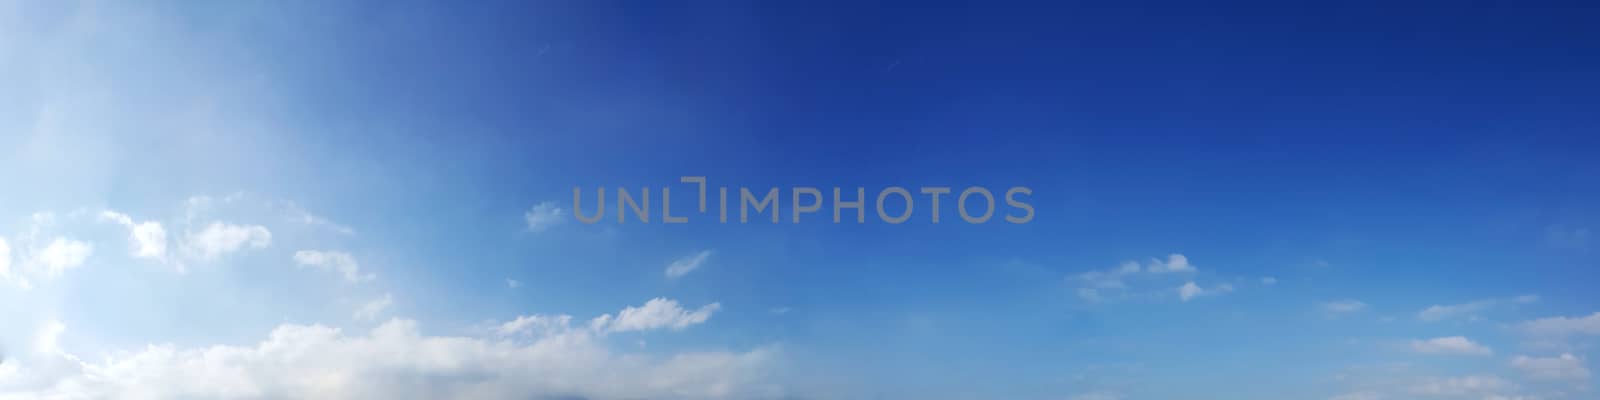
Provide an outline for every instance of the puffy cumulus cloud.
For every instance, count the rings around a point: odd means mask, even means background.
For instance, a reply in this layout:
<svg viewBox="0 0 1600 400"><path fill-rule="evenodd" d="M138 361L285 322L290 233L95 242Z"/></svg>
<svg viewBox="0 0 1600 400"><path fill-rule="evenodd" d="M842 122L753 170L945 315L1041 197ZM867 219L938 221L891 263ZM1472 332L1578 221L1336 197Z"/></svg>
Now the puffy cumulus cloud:
<svg viewBox="0 0 1600 400"><path fill-rule="evenodd" d="M1182 254L1170 254L1165 261L1154 258L1143 264L1136 261L1124 261L1115 267L1102 270L1094 270L1067 277L1068 283L1075 286L1074 291L1080 299L1091 302L1101 302L1136 297L1149 297L1170 296L1172 292L1167 289L1151 289L1150 285L1163 281L1162 276L1180 273L1194 273L1199 270ZM1212 289L1205 289L1197 287L1185 289L1190 285L1179 286L1178 291L1180 300L1186 301L1202 294L1212 294L1231 291L1233 286L1225 284Z"/></svg>
<svg viewBox="0 0 1600 400"><path fill-rule="evenodd" d="M1539 298L1535 295L1524 295L1510 298L1484 299L1460 304L1448 305L1433 305L1418 312L1417 318L1424 321L1436 321L1459 318L1480 319L1481 313L1496 307L1526 304L1537 302Z"/></svg>
<svg viewBox="0 0 1600 400"><path fill-rule="evenodd" d="M525 220L528 231L538 233L560 224L566 220L566 211L559 207L552 201L546 201L535 205L528 211L524 215Z"/></svg>
<svg viewBox="0 0 1600 400"><path fill-rule="evenodd" d="M296 252L293 257L298 266L337 271L347 282L357 282L375 279L375 274L370 273L362 274L360 264L352 255L343 252L329 251L302 250Z"/></svg>
<svg viewBox="0 0 1600 400"><path fill-rule="evenodd" d="M682 308L677 301L664 298L656 298L639 307L627 307L614 318L607 314L596 318L590 325L604 332L619 332L661 329L681 330L689 326L702 323L709 319L713 313L720 309L720 303L710 303L692 311Z"/></svg>
<svg viewBox="0 0 1600 400"><path fill-rule="evenodd" d="M1510 364L1513 368L1521 371L1531 379L1548 380L1587 381L1591 376L1590 372L1584 365L1584 360L1571 354L1563 354L1559 356L1544 358L1521 356L1514 357Z"/></svg>
<svg viewBox="0 0 1600 400"><path fill-rule="evenodd" d="M671 279L675 279L685 275L701 267L710 257L713 254L712 250L704 250L690 256L676 260L669 264L664 271L665 276Z"/></svg>
<svg viewBox="0 0 1600 400"><path fill-rule="evenodd" d="M83 265L94 253L94 244L61 233L61 223L71 219L73 215L61 217L52 212L36 212L27 217L24 229L11 241L0 240L0 282L10 283L24 289L30 289L37 283L51 280Z"/></svg>
<svg viewBox="0 0 1600 400"><path fill-rule="evenodd" d="M46 274L51 277L58 276L64 271L81 265L93 253L93 246L85 242L73 240L63 237L57 237L34 255L33 263L43 268Z"/></svg>
<svg viewBox="0 0 1600 400"><path fill-rule="evenodd" d="M1492 350L1486 346L1480 344L1461 336L1454 336L1450 337L1442 337L1425 340L1415 340L1410 343L1411 349L1417 353L1426 354L1451 355L1466 355L1485 356L1493 354Z"/></svg>
<svg viewBox="0 0 1600 400"><path fill-rule="evenodd" d="M30 242L20 249L22 253L18 265L12 267L10 260L11 249L9 245L0 241L0 252L5 253L0 265L0 280L12 282L23 288L31 288L36 280L49 280L60 276L69 270L77 268L86 262L93 252L93 244L64 237L55 237L41 246Z"/></svg>
<svg viewBox="0 0 1600 400"><path fill-rule="evenodd" d="M129 215L110 210L105 210L100 215L101 219L122 225L129 230L130 248L130 255L139 258L146 258L158 260L165 260L167 251L167 232L159 222L151 221L136 222Z"/></svg>
<svg viewBox="0 0 1600 400"><path fill-rule="evenodd" d="M186 348L169 345L152 345L136 351L115 353L97 362L84 362L64 352L0 372L0 378L25 376L29 379L0 379L0 399L165 399L188 398L225 399L453 399L510 398L658 399L781 398L783 389L772 382L772 372L782 352L775 347L761 347L746 351L699 351L670 354L621 353L612 349L598 332L586 329L517 330L523 334L512 337L432 336L422 334L413 320L392 319L363 334L348 334L340 329L319 325L280 325L259 343L241 346L222 345ZM565 324L570 318L536 318L552 327Z"/></svg>
<svg viewBox="0 0 1600 400"><path fill-rule="evenodd" d="M255 225L235 225L218 221L214 221L198 232L191 233L187 236L184 247L189 254L202 260L214 260L224 255L248 248L260 249L270 245L272 238L271 232L265 226Z"/></svg>
<svg viewBox="0 0 1600 400"><path fill-rule="evenodd" d="M1176 254L1170 254L1165 262L1153 258L1146 267L1146 271L1153 273L1196 272L1196 267L1190 264L1186 256L1174 253Z"/></svg>
<svg viewBox="0 0 1600 400"><path fill-rule="evenodd" d="M1523 333L1536 336L1551 337L1565 337L1581 335L1590 336L1600 335L1600 311L1587 316L1579 317L1554 317L1538 319L1521 323L1518 327Z"/></svg>

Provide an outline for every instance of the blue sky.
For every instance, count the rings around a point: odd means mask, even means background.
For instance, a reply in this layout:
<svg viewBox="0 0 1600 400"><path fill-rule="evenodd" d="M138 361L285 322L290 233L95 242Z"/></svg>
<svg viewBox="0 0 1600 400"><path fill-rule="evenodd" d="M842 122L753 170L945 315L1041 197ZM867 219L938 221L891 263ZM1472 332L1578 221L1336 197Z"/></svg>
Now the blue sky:
<svg viewBox="0 0 1600 400"><path fill-rule="evenodd" d="M566 2L296 2L158 3L0 1L0 294L0 399L352 398L1112 399L1591 399L1600 340L1600 238L1598 31L1595 6L1579 4L1170 4L689 4ZM961 223L946 196L940 225L919 209L909 223L827 224L831 202L801 223L720 224L692 212L693 190L680 176L706 176L713 188L866 187L1032 188L1030 223ZM572 214L572 188L673 187L674 213L691 215L690 224L580 223Z"/></svg>

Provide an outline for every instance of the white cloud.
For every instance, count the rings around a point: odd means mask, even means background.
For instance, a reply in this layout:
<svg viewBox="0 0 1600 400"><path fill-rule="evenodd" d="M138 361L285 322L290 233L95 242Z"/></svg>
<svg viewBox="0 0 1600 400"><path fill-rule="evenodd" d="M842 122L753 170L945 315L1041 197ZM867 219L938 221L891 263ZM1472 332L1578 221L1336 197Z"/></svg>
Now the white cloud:
<svg viewBox="0 0 1600 400"><path fill-rule="evenodd" d="M290 398L329 399L630 398L685 399L779 397L782 388L764 381L778 358L778 349L769 347L742 352L706 351L660 355L617 353L592 333L584 330L555 331L535 337L494 339L463 336L429 336L421 334L414 320L393 319L364 334L348 335L339 329L318 325L281 325L255 345L182 348L170 344L152 345L137 351L115 353L98 362L79 362L70 354L59 355L56 369L44 362L20 366L15 374L34 379L0 382L0 399L163 399L170 398L259 399Z"/></svg>
<svg viewBox="0 0 1600 400"><path fill-rule="evenodd" d="M57 237L42 249L34 254L32 264L42 268L46 277L55 277L67 270L81 265L93 253L93 246L85 242L73 240L62 237Z"/></svg>
<svg viewBox="0 0 1600 400"><path fill-rule="evenodd" d="M1570 318L1566 317L1555 317L1539 319L1525 322L1519 325L1519 329L1530 335L1550 337L1564 337L1576 335L1600 335L1600 311L1587 316Z"/></svg>
<svg viewBox="0 0 1600 400"><path fill-rule="evenodd" d="M662 329L681 330L689 326L702 323L709 319L712 314L720 309L720 303L711 303L692 311L682 308L676 300L662 298L656 298L639 307L628 307L623 310L613 319L610 314L603 315L590 322L591 326L602 332L620 332Z"/></svg>
<svg viewBox="0 0 1600 400"><path fill-rule="evenodd" d="M58 221L56 215L50 212L38 212L29 216L25 229L17 238L15 244L0 239L0 281L11 283L22 289L31 289L36 281L46 281L59 277L68 271L82 266L94 252L93 244L66 236L52 235L53 227Z"/></svg>
<svg viewBox="0 0 1600 400"><path fill-rule="evenodd" d="M1097 391L1095 392L1083 393L1069 397L1068 400L1123 400L1125 397L1119 393L1103 391Z"/></svg>
<svg viewBox="0 0 1600 400"><path fill-rule="evenodd" d="M528 230L532 232L542 232L565 221L565 210L558 207L554 201L546 201L535 205L530 210L525 213L525 218Z"/></svg>
<svg viewBox="0 0 1600 400"><path fill-rule="evenodd" d="M135 222L129 215L110 210L106 210L101 213L101 219L116 223L123 226L129 230L129 236L131 243L130 255L139 258L148 258L158 260L164 260L167 252L167 235L165 230L159 222L151 221Z"/></svg>
<svg viewBox="0 0 1600 400"><path fill-rule="evenodd" d="M369 321L375 319L390 308L393 303L392 295L386 293L382 298L376 299L363 304L354 313L353 318L357 320Z"/></svg>
<svg viewBox="0 0 1600 400"><path fill-rule="evenodd" d="M1424 354L1453 355L1470 355L1485 356L1494 354L1491 349L1461 336L1453 336L1451 337L1442 337L1425 340L1413 340L1410 345L1413 351Z"/></svg>
<svg viewBox="0 0 1600 400"><path fill-rule="evenodd" d="M669 278L675 279L687 274L701 267L709 258L714 253L710 250L705 250L690 256L676 260L669 264L663 273Z"/></svg>
<svg viewBox="0 0 1600 400"><path fill-rule="evenodd" d="M267 228L257 225L235 225L217 221L210 224L198 233L190 233L186 239L185 248L190 254L203 260L214 260L223 255L241 250L247 247L257 249L264 248L270 245L272 236Z"/></svg>
<svg viewBox="0 0 1600 400"><path fill-rule="evenodd" d="M1260 280L1262 284L1267 285L1275 285L1278 281L1276 278L1272 277L1264 277Z"/></svg>
<svg viewBox="0 0 1600 400"><path fill-rule="evenodd" d="M61 322L54 320L49 320L44 323L35 337L34 350L39 353L52 354L60 353L59 338L66 328Z"/></svg>
<svg viewBox="0 0 1600 400"><path fill-rule="evenodd" d="M1325 312L1332 314L1345 314L1357 312L1364 310L1369 306L1365 303L1360 301L1347 299L1322 303L1318 306Z"/></svg>
<svg viewBox="0 0 1600 400"><path fill-rule="evenodd" d="M522 283L520 281L513 279L506 279L505 281L508 287L514 289L521 287Z"/></svg>
<svg viewBox="0 0 1600 400"><path fill-rule="evenodd" d="M1410 393L1418 395L1443 396L1493 396L1515 389L1516 385L1498 377L1490 375L1477 375L1473 376L1425 378L1407 388Z"/></svg>
<svg viewBox="0 0 1600 400"><path fill-rule="evenodd" d="M1209 289L1202 288L1194 282L1190 281L1177 288L1180 300L1186 302L1196 297L1210 295L1216 295L1231 292L1234 287L1230 284L1220 284Z"/></svg>
<svg viewBox="0 0 1600 400"><path fill-rule="evenodd" d="M1186 256L1174 253L1169 255L1166 262L1154 259L1147 265L1146 270L1151 273L1195 272L1196 268L1190 264Z"/></svg>
<svg viewBox="0 0 1600 400"><path fill-rule="evenodd" d="M300 250L296 252L293 257L296 263L303 267L307 266L325 270L338 271L347 282L357 282L371 280L375 278L373 273L361 274L359 262L352 255L343 252L331 251Z"/></svg>
<svg viewBox="0 0 1600 400"><path fill-rule="evenodd" d="M573 317L569 315L530 315L526 316L519 316L511 321L499 325L493 330L497 335L504 336L522 335L545 336L568 332L574 329L571 325Z"/></svg>
<svg viewBox="0 0 1600 400"><path fill-rule="evenodd" d="M1493 308L1504 305L1516 305L1533 303L1538 301L1538 295L1524 295L1506 299L1486 299L1452 305L1433 305L1418 312L1418 319L1425 321L1437 321L1457 318L1480 319L1479 314Z"/></svg>
<svg viewBox="0 0 1600 400"><path fill-rule="evenodd" d="M666 329L675 331L706 322L720 307L720 303L711 303L692 311L682 308L676 300L664 298L655 298L638 307L628 306L614 316L608 313L589 320L582 329L594 334L603 335L614 333ZM573 318L569 315L532 315L520 316L513 320L499 325L493 331L502 336L557 333L574 330L571 324Z"/></svg>
<svg viewBox="0 0 1600 400"><path fill-rule="evenodd" d="M1381 394L1374 392L1352 392L1331 397L1329 400L1381 400L1385 398Z"/></svg>
<svg viewBox="0 0 1600 400"><path fill-rule="evenodd" d="M1511 362L1512 367L1523 372L1533 379L1550 380L1587 381L1591 375L1589 370L1585 367L1582 359L1571 354L1563 354L1557 357L1541 358L1522 356L1517 356Z"/></svg>
<svg viewBox="0 0 1600 400"><path fill-rule="evenodd" d="M1144 270L1137 262L1127 261L1115 268L1105 270L1085 272L1077 276L1077 279L1083 283L1089 288L1094 289L1122 289L1127 287L1124 281L1124 277L1136 274Z"/></svg>
<svg viewBox="0 0 1600 400"><path fill-rule="evenodd" d="M298 205L292 202L283 202L290 216L290 219L308 226L318 227L322 227L341 234L348 235L355 235L355 230L348 226L337 223L320 216L311 213L305 210Z"/></svg>
<svg viewBox="0 0 1600 400"><path fill-rule="evenodd" d="M1075 290L1076 295L1081 299L1085 301L1098 303L1106 299L1100 294L1098 289L1090 288L1079 288Z"/></svg>
<svg viewBox="0 0 1600 400"><path fill-rule="evenodd" d="M0 280L9 280L11 276L11 250L10 246L4 238L0 238Z"/></svg>
<svg viewBox="0 0 1600 400"><path fill-rule="evenodd" d="M1125 261L1113 268L1084 272L1067 278L1068 283L1077 286L1074 290L1076 295L1082 300L1090 302L1100 302L1142 297L1152 298L1172 295L1171 286L1159 283L1167 280L1162 276L1183 273L1193 273L1198 270L1183 254L1169 254L1165 261L1158 259L1150 259L1145 265L1135 261ZM1185 284L1177 288L1180 300L1187 301L1197 296L1208 294L1217 294L1231 291L1233 287L1226 283L1210 289ZM1149 285L1162 285L1155 289Z"/></svg>
<svg viewBox="0 0 1600 400"><path fill-rule="evenodd" d="M1187 301L1196 296L1200 295L1204 291L1197 285L1191 281L1178 288L1179 295L1182 301Z"/></svg>

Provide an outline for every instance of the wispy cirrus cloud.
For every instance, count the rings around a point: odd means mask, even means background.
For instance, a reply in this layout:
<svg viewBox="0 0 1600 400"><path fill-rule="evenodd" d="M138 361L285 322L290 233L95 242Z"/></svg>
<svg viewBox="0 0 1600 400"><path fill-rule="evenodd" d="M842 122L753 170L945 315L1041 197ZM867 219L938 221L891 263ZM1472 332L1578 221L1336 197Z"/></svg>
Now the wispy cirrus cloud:
<svg viewBox="0 0 1600 400"><path fill-rule="evenodd" d="M1473 319L1481 319L1481 314L1495 308L1509 306L1529 304L1537 302L1540 298L1535 295L1524 295L1508 298L1495 298L1478 300L1465 303L1449 305L1432 305L1418 312L1416 317L1423 321L1437 321L1460 318Z"/></svg>
<svg viewBox="0 0 1600 400"><path fill-rule="evenodd" d="M377 276L371 272L363 273L361 266L355 257L348 253L336 251L300 250L293 255L293 260L300 266L332 271L339 273L345 281L352 282L370 281Z"/></svg>
<svg viewBox="0 0 1600 400"><path fill-rule="evenodd" d="M670 279L676 279L696 270L706 263L713 254L713 250L703 250L693 255L676 260L669 264L664 271L664 275Z"/></svg>
<svg viewBox="0 0 1600 400"><path fill-rule="evenodd" d="M1488 347L1461 336L1452 336L1450 337L1442 337L1424 340L1413 340L1410 344L1411 349L1415 352L1422 354L1445 355L1462 355L1485 356L1492 355L1493 351Z"/></svg>
<svg viewBox="0 0 1600 400"><path fill-rule="evenodd" d="M385 399L440 398L651 398L674 399L775 398L783 392L768 376L782 354L775 345L744 351L690 351L659 355L626 352L624 348L613 348L598 337L606 332L569 326L570 317L523 317L514 337L435 336L422 333L416 321L394 318L366 332L354 334L323 325L281 324L256 345L184 347L156 344L131 352L119 352L101 361L81 361L57 342L67 327L58 323L42 333L36 342L49 344L26 356L10 359L0 367L0 377L27 377L23 380L0 381L0 399L49 398L178 398L201 397L219 399L298 398ZM691 323L649 323L642 326L669 328L703 322L704 317L666 319ZM656 314L640 316L629 307L615 321L636 319L661 321ZM660 298L636 309L670 309L676 302ZM307 380L307 375L328 378ZM545 329L531 329L541 323Z"/></svg>

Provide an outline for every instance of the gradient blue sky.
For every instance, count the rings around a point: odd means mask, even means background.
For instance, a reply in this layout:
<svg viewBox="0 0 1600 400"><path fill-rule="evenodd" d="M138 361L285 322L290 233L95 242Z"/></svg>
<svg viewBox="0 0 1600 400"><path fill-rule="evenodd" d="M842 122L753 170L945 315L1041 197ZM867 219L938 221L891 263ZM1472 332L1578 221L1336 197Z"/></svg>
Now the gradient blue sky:
<svg viewBox="0 0 1600 400"><path fill-rule="evenodd" d="M1140 399L1594 399L1592 368L1600 354L1600 238L1600 32L1595 4L1341 2L960 4L543 2L0 2L0 318L0 399L344 398ZM571 188L674 186L674 204L690 209L684 175L705 175L713 186L778 187L1031 187L1032 223L962 224L946 199L943 224L907 223L827 224L828 208L802 224L581 224L571 216Z"/></svg>

